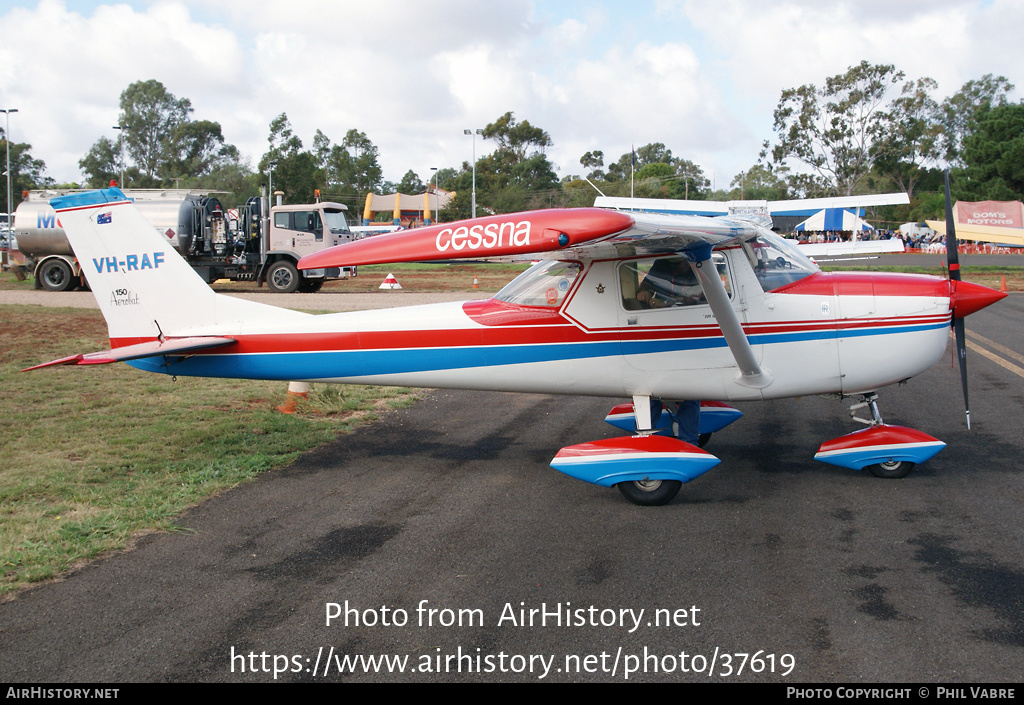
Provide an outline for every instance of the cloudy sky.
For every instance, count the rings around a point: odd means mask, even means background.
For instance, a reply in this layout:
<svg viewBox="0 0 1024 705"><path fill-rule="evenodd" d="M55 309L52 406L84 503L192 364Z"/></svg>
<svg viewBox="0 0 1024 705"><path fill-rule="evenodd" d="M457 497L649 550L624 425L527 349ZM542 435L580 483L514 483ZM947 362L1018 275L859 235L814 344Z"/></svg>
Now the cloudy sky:
<svg viewBox="0 0 1024 705"><path fill-rule="evenodd" d="M352 127L364 132L378 146L385 178L397 182L409 168L428 180L431 167L455 166L471 159L473 143L462 130L482 127L508 111L548 131L555 144L548 154L561 176L580 172L579 157L588 150L603 149L607 161L654 140L702 166L719 188L756 161L762 141L772 138L772 112L783 89L823 80L861 61L893 63L911 79L929 75L939 83L939 100L986 73L1006 76L1022 95L1024 3L1019 0L637 0L357 0L130 0L118 3L81 0L0 0L0 108L18 108L11 118L12 140L30 143L57 182L81 180L78 161L101 135L116 139L119 94L133 81L157 79L176 96L191 99L195 118L220 122L225 137L255 164L266 149L269 121L284 111L307 148L317 128L337 143ZM490 144L477 140L477 156L490 151Z"/></svg>

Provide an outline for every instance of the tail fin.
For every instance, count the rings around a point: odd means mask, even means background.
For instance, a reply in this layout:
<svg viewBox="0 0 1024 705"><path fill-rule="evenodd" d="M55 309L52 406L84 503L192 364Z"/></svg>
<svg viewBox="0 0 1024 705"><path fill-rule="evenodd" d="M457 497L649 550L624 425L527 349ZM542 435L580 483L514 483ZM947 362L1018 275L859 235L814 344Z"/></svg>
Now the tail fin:
<svg viewBox="0 0 1024 705"><path fill-rule="evenodd" d="M217 332L222 335L243 332L255 320L261 324L304 318L305 314L216 294L138 211L128 198L117 187L55 198L50 203L55 211L86 276L107 323L112 348L172 336L181 336Z"/></svg>

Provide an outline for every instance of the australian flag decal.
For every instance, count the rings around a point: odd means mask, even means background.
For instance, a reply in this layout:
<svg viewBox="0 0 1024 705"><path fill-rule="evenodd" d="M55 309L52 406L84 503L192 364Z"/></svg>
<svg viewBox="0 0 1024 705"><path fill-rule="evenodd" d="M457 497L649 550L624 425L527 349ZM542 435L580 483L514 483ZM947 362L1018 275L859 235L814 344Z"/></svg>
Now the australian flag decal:
<svg viewBox="0 0 1024 705"><path fill-rule="evenodd" d="M112 215L110 211L105 213L101 213L97 215L97 224L110 224L112 221Z"/></svg>

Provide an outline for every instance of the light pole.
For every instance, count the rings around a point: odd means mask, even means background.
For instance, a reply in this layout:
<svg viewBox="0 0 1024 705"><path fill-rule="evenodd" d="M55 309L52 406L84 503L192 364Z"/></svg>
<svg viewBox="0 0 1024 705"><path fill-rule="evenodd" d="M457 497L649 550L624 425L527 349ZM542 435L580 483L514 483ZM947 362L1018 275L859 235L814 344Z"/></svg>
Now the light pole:
<svg viewBox="0 0 1024 705"><path fill-rule="evenodd" d="M11 177L10 156L10 150L11 140L9 126L9 114L18 111L17 109L0 109L5 113L6 117L5 137L7 145L6 153L7 179L7 197L6 201L7 207L7 226L9 230L12 226L13 222Z"/></svg>
<svg viewBox="0 0 1024 705"><path fill-rule="evenodd" d="M113 126L113 129L119 130L118 143L119 154L118 157L120 164L120 178L119 185L121 189L125 188L124 179L123 141L122 137L124 128L121 124Z"/></svg>
<svg viewBox="0 0 1024 705"><path fill-rule="evenodd" d="M439 203L437 189L437 181L438 167L431 167L430 169L434 172L435 192L435 200L434 219L434 223L439 222L439 218L438 209Z"/></svg>
<svg viewBox="0 0 1024 705"><path fill-rule="evenodd" d="M470 130L472 129L464 129L464 134L472 136L473 140L472 182L472 195L471 199L472 213L472 217L476 218L476 200L475 177L475 164L476 160L475 155L475 135L484 133L482 129Z"/></svg>

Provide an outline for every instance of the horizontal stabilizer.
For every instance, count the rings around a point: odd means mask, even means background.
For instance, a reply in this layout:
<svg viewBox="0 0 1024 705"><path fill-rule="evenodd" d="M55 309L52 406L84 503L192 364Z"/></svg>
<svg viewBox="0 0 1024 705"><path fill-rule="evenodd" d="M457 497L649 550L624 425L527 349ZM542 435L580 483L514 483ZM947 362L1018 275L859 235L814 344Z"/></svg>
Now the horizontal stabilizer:
<svg viewBox="0 0 1024 705"><path fill-rule="evenodd" d="M181 355L201 350L228 345L237 342L231 338L204 336L179 338L167 338L162 341L156 340L120 347L105 351L74 355L27 368L23 372L57 365L85 365L106 364L164 355Z"/></svg>

